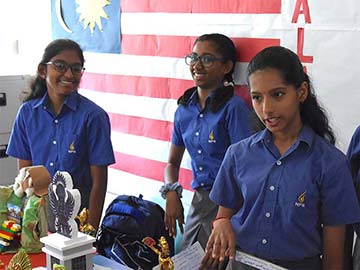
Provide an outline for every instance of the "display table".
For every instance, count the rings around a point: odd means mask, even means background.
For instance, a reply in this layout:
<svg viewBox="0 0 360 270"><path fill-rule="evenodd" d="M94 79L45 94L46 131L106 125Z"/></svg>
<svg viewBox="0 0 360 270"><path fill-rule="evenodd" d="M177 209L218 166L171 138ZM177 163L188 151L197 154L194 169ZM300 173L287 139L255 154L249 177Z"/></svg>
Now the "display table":
<svg viewBox="0 0 360 270"><path fill-rule="evenodd" d="M106 267L113 270L122 270L129 269L127 267L117 263L100 255L95 255L93 258L93 263L99 266ZM44 253L38 253L36 254L29 254L32 265L33 268L42 266L45 267L46 265L46 254ZM5 269L5 265L7 265L10 260L15 254L16 253L12 254L1 254L0 256L0 260L5 264L2 268L1 266L0 269L1 270Z"/></svg>

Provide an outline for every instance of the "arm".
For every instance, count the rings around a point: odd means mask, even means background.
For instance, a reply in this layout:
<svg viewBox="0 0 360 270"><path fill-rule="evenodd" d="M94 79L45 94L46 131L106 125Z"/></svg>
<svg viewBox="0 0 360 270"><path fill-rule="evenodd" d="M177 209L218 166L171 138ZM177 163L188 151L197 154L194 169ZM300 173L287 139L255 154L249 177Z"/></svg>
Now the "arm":
<svg viewBox="0 0 360 270"><path fill-rule="evenodd" d="M32 162L33 161L29 160L18 159L18 168L19 170L24 167L32 166Z"/></svg>
<svg viewBox="0 0 360 270"><path fill-rule="evenodd" d="M92 188L90 193L89 204L89 213L88 222L96 229L98 228L100 221L102 213L105 198L107 187L107 166L92 166L90 167L92 182Z"/></svg>
<svg viewBox="0 0 360 270"><path fill-rule="evenodd" d="M107 189L108 177L108 165L115 163L114 152L112 147L111 138L110 139L111 133L110 122L109 117L106 112L101 109L96 109L96 112L90 114L88 122L86 123L87 127L87 141L88 161L90 165L90 173L92 184L89 199L89 213L88 222L96 229L98 228L101 218Z"/></svg>
<svg viewBox="0 0 360 270"><path fill-rule="evenodd" d="M343 269L344 255L345 231L345 225L340 225L338 226L324 226L323 231L323 244L324 248L323 257L323 270L334 269Z"/></svg>
<svg viewBox="0 0 360 270"><path fill-rule="evenodd" d="M177 221L181 232L183 234L184 215L184 211L182 203L176 192L177 191L169 191L166 195L165 223L167 229L169 229L169 235L176 237L176 223ZM164 177L165 183L174 183L178 181L180 166L185 149L185 147L181 147L171 144L170 152L168 162L165 168L164 173Z"/></svg>
<svg viewBox="0 0 360 270"><path fill-rule="evenodd" d="M180 147L173 144L171 144L169 156L167 165L166 165L164 173L165 183L174 183L178 181L179 172L180 166L184 152L185 152L185 147Z"/></svg>

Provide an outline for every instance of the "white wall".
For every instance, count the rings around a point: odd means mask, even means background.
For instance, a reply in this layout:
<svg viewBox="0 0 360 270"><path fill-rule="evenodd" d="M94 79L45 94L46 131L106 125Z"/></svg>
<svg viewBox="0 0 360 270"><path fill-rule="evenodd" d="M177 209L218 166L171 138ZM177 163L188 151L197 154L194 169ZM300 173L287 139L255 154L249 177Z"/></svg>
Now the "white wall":
<svg viewBox="0 0 360 270"><path fill-rule="evenodd" d="M34 74L36 70L37 65L41 58L43 50L51 40L51 1L47 0L37 0L33 1L21 0L14 0L6 1L2 0L0 11L0 35L1 39L0 46L0 58L2 62L0 66L0 76L7 75L13 75Z"/></svg>
<svg viewBox="0 0 360 270"><path fill-rule="evenodd" d="M5 92L7 96L8 102L7 106L0 109L2 113L0 116L1 144L6 144L5 140L8 136L20 102L20 92L26 90L29 79L25 75L31 75L35 74L37 65L41 58L44 48L51 39L51 14L50 1L46 0L38 0L34 1L18 0L2 1L0 11L0 57L1 61L0 70L0 92ZM0 184L5 185L12 183L14 178L17 174L16 160L12 158L4 158L0 160Z"/></svg>

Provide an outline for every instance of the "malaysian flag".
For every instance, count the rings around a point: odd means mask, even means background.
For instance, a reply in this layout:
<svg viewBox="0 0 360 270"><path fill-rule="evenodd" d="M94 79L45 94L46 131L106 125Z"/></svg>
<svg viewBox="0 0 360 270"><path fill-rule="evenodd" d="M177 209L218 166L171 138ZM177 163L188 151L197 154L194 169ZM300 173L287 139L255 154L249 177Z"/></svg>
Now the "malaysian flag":
<svg viewBox="0 0 360 270"><path fill-rule="evenodd" d="M173 123L173 116L177 106L176 100L187 89L193 85L190 73L184 61L184 56L192 51L192 45L197 36L207 33L222 33L232 38L238 48L238 60L235 73L238 94L248 100L244 74L247 62L260 50L267 46L280 45L280 37L273 27L281 18L281 0L123 0L119 1L91 0L77 0L71 5L65 6L65 1L53 0L53 38L66 37L76 40L85 49L86 69L82 79L80 93L93 100L109 113L112 129L112 141L117 162L109 169L108 199L117 194L130 194L137 195L141 193L148 199L156 200L162 204L158 191L163 181L163 171L168 159ZM189 154L185 153L181 168L179 180L185 188L184 197L185 209L188 205L192 194L190 184L192 177ZM96 23L90 24L91 18Z"/></svg>

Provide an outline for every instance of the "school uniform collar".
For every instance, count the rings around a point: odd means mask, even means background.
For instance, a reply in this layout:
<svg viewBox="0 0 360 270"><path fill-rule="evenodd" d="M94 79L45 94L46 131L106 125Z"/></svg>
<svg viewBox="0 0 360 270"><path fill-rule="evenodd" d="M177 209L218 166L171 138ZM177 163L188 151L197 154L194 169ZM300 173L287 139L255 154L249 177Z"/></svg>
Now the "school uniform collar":
<svg viewBox="0 0 360 270"><path fill-rule="evenodd" d="M79 95L76 89L75 91L74 91L68 96L66 98L64 102L64 106L65 104L70 109L74 111L76 111L79 98Z"/></svg>
<svg viewBox="0 0 360 270"><path fill-rule="evenodd" d="M194 91L191 95L189 99L189 103L187 104L191 105L195 105L199 104L199 98L197 90L197 87L194 87ZM214 91L213 93L212 91L206 99L206 106L205 106L206 108L210 100L214 95Z"/></svg>
<svg viewBox="0 0 360 270"><path fill-rule="evenodd" d="M309 148L311 146L313 142L316 135L312 128L307 125L304 125L295 144L300 144L301 142L305 143ZM261 131L256 135L255 136L251 145L252 147L254 144L263 143L271 143L272 141L272 134L266 127L265 129Z"/></svg>
<svg viewBox="0 0 360 270"><path fill-rule="evenodd" d="M76 111L77 106L78 102L79 95L77 91L78 90L74 90L70 95L65 98L64 105L65 105L70 109L74 111ZM41 106L45 107L49 106L49 100L48 93L46 92L43 97L36 101L33 107L34 109L39 107Z"/></svg>
<svg viewBox="0 0 360 270"><path fill-rule="evenodd" d="M33 109L34 107L34 109L39 107L42 106L47 106L48 104L48 96L47 91L43 96L42 98L36 100L38 101L34 102Z"/></svg>
<svg viewBox="0 0 360 270"><path fill-rule="evenodd" d="M199 98L197 90L197 87L193 87L194 90L189 99L189 103L187 104L195 104L199 103ZM212 99L216 98L216 95L217 91L222 91L224 87L225 86L219 86L216 90L211 92L206 99L206 103L207 105L210 101Z"/></svg>
<svg viewBox="0 0 360 270"><path fill-rule="evenodd" d="M187 103L193 105L198 103L199 99L197 92L197 88L195 87L193 87L194 90L189 99L189 103Z"/></svg>

